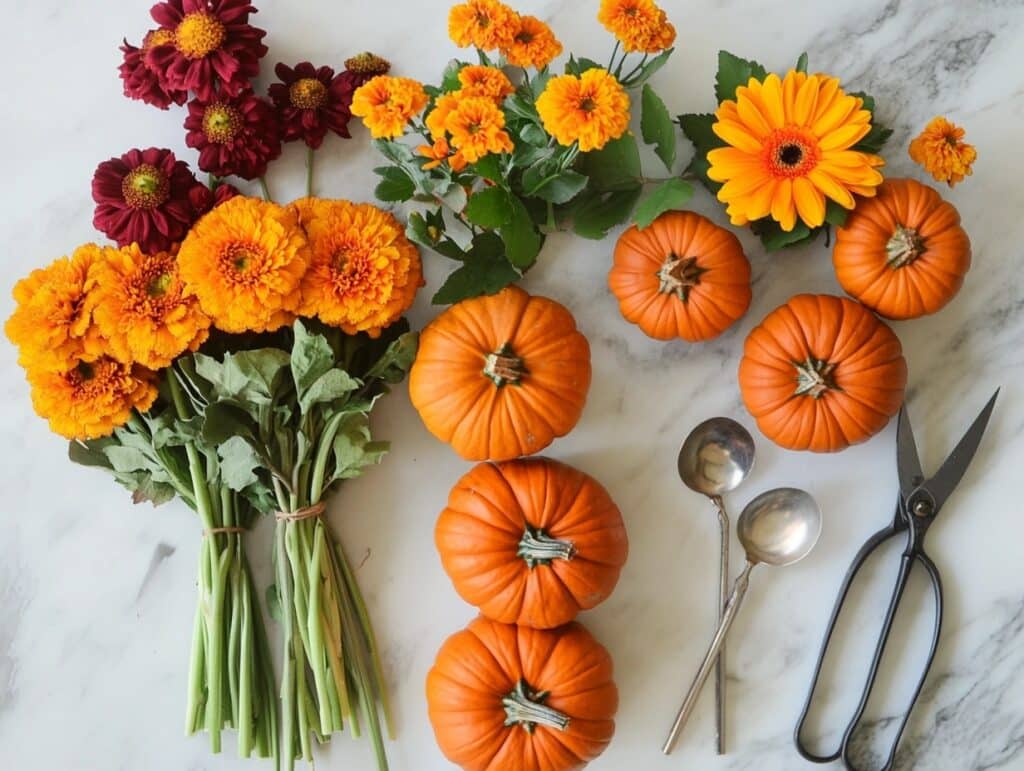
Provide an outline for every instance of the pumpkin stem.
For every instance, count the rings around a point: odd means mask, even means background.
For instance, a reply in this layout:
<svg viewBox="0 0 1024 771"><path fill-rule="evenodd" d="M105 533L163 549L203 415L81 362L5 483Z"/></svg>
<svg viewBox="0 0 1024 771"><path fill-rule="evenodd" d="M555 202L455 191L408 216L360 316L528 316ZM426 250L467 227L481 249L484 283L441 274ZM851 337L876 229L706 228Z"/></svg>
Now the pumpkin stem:
<svg viewBox="0 0 1024 771"><path fill-rule="evenodd" d="M528 372L525 367L523 359L515 355L509 343L505 343L494 352L486 355L483 373L494 382L496 386L500 387L507 384L517 385Z"/></svg>
<svg viewBox="0 0 1024 771"><path fill-rule="evenodd" d="M707 270L698 266L696 257L678 257L674 254L670 254L657 273L659 280L659 293L668 294L675 294L681 301L686 302L691 288L700 283L700 276Z"/></svg>
<svg viewBox="0 0 1024 771"><path fill-rule="evenodd" d="M528 733L532 734L538 724L563 732L567 729L570 723L570 717L542 704L550 696L550 692L534 692L524 680L520 679L513 691L503 698L502 703L506 713L505 726L519 725Z"/></svg>
<svg viewBox="0 0 1024 771"><path fill-rule="evenodd" d="M797 372L797 386L794 395L809 395L816 400L829 390L840 390L834 381L833 374L837 364L809 357L803 362L793 362Z"/></svg>
<svg viewBox="0 0 1024 771"><path fill-rule="evenodd" d="M576 547L571 541L559 540L548 536L543 529L534 528L527 525L518 546L517 556L523 558L531 569L539 565L549 565L554 559L572 560L576 553Z"/></svg>
<svg viewBox="0 0 1024 771"><path fill-rule="evenodd" d="M924 241L915 229L906 227L898 223L894 232L886 244L887 263L890 267L899 268L908 265L918 258L925 250Z"/></svg>

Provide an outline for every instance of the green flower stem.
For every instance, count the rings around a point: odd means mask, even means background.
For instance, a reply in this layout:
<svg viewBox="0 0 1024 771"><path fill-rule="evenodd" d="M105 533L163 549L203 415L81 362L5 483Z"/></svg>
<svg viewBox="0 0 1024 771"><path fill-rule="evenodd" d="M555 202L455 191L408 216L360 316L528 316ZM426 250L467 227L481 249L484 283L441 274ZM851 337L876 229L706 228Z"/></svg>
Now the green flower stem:
<svg viewBox="0 0 1024 771"><path fill-rule="evenodd" d="M296 641L293 637L293 620L291 579L286 559L286 522L277 521L275 533L275 557L276 587L278 592L284 630L285 643L280 691L282 731L282 744L284 749L286 768L290 771L294 769L295 751L295 732L297 722L295 648Z"/></svg>
<svg viewBox="0 0 1024 771"><path fill-rule="evenodd" d="M265 201L271 201L272 199L265 176L260 176L258 179L262 195Z"/></svg>
<svg viewBox="0 0 1024 771"><path fill-rule="evenodd" d="M615 65L615 59L620 47L620 41L616 40L607 70L610 72L614 72L615 76L618 77L619 69L613 69ZM618 67L621 68L621 61ZM622 59L625 60L625 54Z"/></svg>
<svg viewBox="0 0 1024 771"><path fill-rule="evenodd" d="M306 163L306 193L307 197L313 197L314 162L315 152L314 148L307 146Z"/></svg>

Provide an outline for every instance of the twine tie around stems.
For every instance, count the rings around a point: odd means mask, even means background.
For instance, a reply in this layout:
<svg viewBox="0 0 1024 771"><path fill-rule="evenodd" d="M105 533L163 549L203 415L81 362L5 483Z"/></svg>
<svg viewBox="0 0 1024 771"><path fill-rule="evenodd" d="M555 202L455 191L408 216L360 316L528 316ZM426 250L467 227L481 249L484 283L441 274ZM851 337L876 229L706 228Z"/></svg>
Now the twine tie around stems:
<svg viewBox="0 0 1024 771"><path fill-rule="evenodd" d="M315 504L291 512L275 511L275 516L278 521L298 521L321 516L326 510L326 504L322 501Z"/></svg>

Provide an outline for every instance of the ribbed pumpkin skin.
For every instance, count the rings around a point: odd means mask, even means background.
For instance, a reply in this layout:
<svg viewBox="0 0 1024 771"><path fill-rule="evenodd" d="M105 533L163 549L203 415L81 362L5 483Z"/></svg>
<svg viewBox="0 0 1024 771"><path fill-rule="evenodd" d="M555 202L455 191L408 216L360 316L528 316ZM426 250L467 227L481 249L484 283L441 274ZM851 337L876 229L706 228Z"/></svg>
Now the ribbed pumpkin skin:
<svg viewBox="0 0 1024 771"><path fill-rule="evenodd" d="M505 460L538 452L572 429L580 418L591 380L590 349L568 309L553 300L529 294L513 285L492 296L475 298L458 303L440 314L421 334L418 356L410 372L410 399L429 430L467 460ZM498 385L484 373L487 356L508 345L527 371L519 382Z"/></svg>
<svg viewBox="0 0 1024 771"><path fill-rule="evenodd" d="M967 234L960 226L960 213L933 188L911 179L888 179L879 187L876 197L860 200L843 227L837 230L833 261L838 281L845 291L882 316L893 319L909 319L933 313L945 306L958 292L971 265L971 248ZM910 228L918 234L923 244L922 253L907 264L899 267L891 265L887 246L899 226Z"/></svg>
<svg viewBox="0 0 1024 771"><path fill-rule="evenodd" d="M708 340L717 336L745 314L751 301L750 265L737 238L731 232L692 212L674 211L663 214L642 231L630 226L619 239L614 250L614 263L608 278L609 288L618 300L621 313L626 320L637 325L650 337L661 340L680 338L693 342ZM663 284L658 272L673 258L695 258L694 266L701 272L696 284L689 288L685 300L673 291L659 291Z"/></svg>
<svg viewBox="0 0 1024 771"><path fill-rule="evenodd" d="M851 300L828 295L798 295L769 314L747 337L739 370L739 382L744 403L765 436L786 449L834 452L868 439L882 429L902 404L908 372L900 342L893 331L862 305ZM797 394L798 374L795 364L812 359L835 365L829 376L836 386L825 390L818 399L808 394Z"/></svg>
<svg viewBox="0 0 1024 771"><path fill-rule="evenodd" d="M611 595L628 554L628 539L620 512L605 489L595 479L563 463L545 458L530 458L495 464L481 463L463 476L451 491L447 506L439 516L435 530L435 541L445 569L460 596L492 620L550 629L572 620L580 610L591 609ZM572 546L576 552L569 559L557 558L530 566L527 560L517 554L527 528Z"/></svg>
<svg viewBox="0 0 1024 771"><path fill-rule="evenodd" d="M440 749L449 760L466 771L567 771L580 768L603 752L613 736L618 697L610 654L578 622L553 630L540 630L501 624L481 617L445 641L427 678L426 689L429 715ZM535 690L551 693L543 703L571 718L565 732L538 724L532 734L519 725L504 726L506 714L501 701L522 678Z"/></svg>

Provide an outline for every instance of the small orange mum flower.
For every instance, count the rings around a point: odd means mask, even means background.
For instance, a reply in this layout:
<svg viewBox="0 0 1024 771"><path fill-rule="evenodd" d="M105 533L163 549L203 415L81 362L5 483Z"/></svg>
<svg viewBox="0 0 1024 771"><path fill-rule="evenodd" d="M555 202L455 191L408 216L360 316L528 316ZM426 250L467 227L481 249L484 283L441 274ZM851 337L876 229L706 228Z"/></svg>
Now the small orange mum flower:
<svg viewBox="0 0 1024 771"><path fill-rule="evenodd" d="M516 90L503 71L495 67L476 65L469 65L461 69L458 74L459 81L462 86L461 93L466 96L481 96L489 98L499 103Z"/></svg>
<svg viewBox="0 0 1024 771"><path fill-rule="evenodd" d="M90 274L94 265L102 260L102 248L94 244L86 244L76 249L71 257L61 257L46 268L36 270L16 284L13 290L16 309L5 325L5 331L11 342L19 348L19 364L26 369L41 370L63 370L85 352L98 352L100 343L92 326L93 299L89 296Z"/></svg>
<svg viewBox="0 0 1024 771"><path fill-rule="evenodd" d="M446 132L445 125L448 117L458 106L461 94L458 90L439 96L435 101L433 109L426 116L425 123L432 137L436 140L445 136Z"/></svg>
<svg viewBox="0 0 1024 771"><path fill-rule="evenodd" d="M675 40L676 34L675 28L667 19L665 12L651 0L602 0L597 19L621 42L626 52L657 53L671 46Z"/></svg>
<svg viewBox="0 0 1024 771"><path fill-rule="evenodd" d="M569 145L579 141L579 149L584 152L602 148L610 141L623 136L629 125L629 97L615 77L603 69L595 68L585 72L579 77L567 75L551 78L541 96L537 99L536 106L545 129L562 145Z"/></svg>
<svg viewBox="0 0 1024 771"><path fill-rule="evenodd" d="M94 285L95 307L93 315L98 331L109 343L111 353L120 361L137 363L154 370L169 366L176 357L187 350L195 351L208 337L210 320L202 311L196 298L185 294L175 255L164 252L145 256L136 244L118 250L108 247L105 259L96 266Z"/></svg>
<svg viewBox="0 0 1024 771"><path fill-rule="evenodd" d="M518 15L511 8L496 0L468 0L467 2L453 6L449 12L448 23L449 36L456 45L463 48L473 46L485 51L495 50L507 46L517 26Z"/></svg>
<svg viewBox="0 0 1024 771"><path fill-rule="evenodd" d="M485 97L468 97L459 99L456 108L449 113L445 120L445 128L451 137L451 145L457 149L468 163L474 163L490 153L511 152L515 149L511 139L505 129L505 116L492 100Z"/></svg>
<svg viewBox="0 0 1024 771"><path fill-rule="evenodd" d="M231 333L272 331L292 321L301 297L299 286L309 260L309 247L294 212L276 204L252 198L237 196L218 206L197 223L181 245L178 256L179 273L186 286L186 293L197 296L201 308L219 329Z"/></svg>
<svg viewBox="0 0 1024 771"><path fill-rule="evenodd" d="M145 413L157 398L156 378L154 373L138 365L125 364L105 355L95 358L78 360L62 371L44 371L28 370L33 405L37 414L47 420L52 431L69 439L85 440L106 436L128 421L134 409Z"/></svg>
<svg viewBox="0 0 1024 771"><path fill-rule="evenodd" d="M417 148L417 152L422 156L430 160L423 165L423 169L431 169L440 166L444 161L448 159L450 152L450 148L446 139L443 137L435 140L432 145L421 145Z"/></svg>
<svg viewBox="0 0 1024 771"><path fill-rule="evenodd" d="M355 91L350 108L352 114L361 117L374 138L395 138L402 135L408 122L426 106L428 98L422 84L414 79L380 75L373 78Z"/></svg>
<svg viewBox="0 0 1024 771"><path fill-rule="evenodd" d="M960 182L967 176L972 175L972 165L977 157L977 152L973 145L962 141L966 131L940 115L931 120L919 136L910 143L909 155L938 181L945 182L951 187Z"/></svg>
<svg viewBox="0 0 1024 771"><path fill-rule="evenodd" d="M510 41L500 50L510 65L521 67L533 67L539 70L545 67L563 51L562 44L557 40L549 26L535 16L521 15L513 30Z"/></svg>
<svg viewBox="0 0 1024 771"><path fill-rule="evenodd" d="M411 305L418 289L423 283L419 251L405 236L403 227L392 215L370 204L358 204L347 201L306 198L293 203L290 208L296 211L309 240L312 255L309 269L303 279L301 315L317 316L326 324L339 327L350 335L364 330L372 337L378 337L382 329L396 321Z"/></svg>

